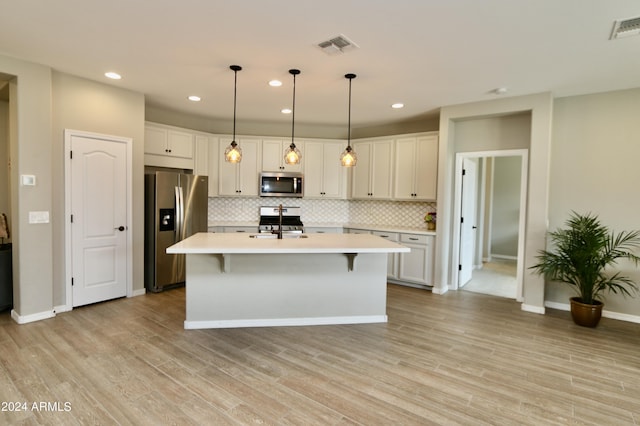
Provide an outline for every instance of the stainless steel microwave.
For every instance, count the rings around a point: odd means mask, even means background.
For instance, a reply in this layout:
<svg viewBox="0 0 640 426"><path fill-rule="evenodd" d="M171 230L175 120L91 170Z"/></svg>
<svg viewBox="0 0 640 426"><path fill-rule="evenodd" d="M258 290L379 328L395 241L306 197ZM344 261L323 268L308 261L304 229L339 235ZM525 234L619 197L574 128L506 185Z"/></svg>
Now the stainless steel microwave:
<svg viewBox="0 0 640 426"><path fill-rule="evenodd" d="M303 197L303 173L287 172L262 172L260 175L260 197Z"/></svg>

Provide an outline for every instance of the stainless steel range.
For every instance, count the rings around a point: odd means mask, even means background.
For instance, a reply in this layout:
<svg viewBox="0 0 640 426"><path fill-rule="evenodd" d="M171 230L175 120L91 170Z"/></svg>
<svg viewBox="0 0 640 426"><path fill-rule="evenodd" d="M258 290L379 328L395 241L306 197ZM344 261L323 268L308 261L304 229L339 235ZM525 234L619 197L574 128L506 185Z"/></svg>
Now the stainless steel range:
<svg viewBox="0 0 640 426"><path fill-rule="evenodd" d="M283 234L301 234L305 231L300 217L301 211L301 207L284 207L280 205L278 206L268 206L260 208L260 213L259 232L277 234L280 239Z"/></svg>

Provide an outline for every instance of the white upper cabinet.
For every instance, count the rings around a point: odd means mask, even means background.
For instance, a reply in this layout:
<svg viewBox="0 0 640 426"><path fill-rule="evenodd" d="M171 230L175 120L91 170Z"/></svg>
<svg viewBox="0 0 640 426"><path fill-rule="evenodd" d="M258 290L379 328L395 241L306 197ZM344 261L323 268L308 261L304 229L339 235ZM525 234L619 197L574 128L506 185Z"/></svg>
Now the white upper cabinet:
<svg viewBox="0 0 640 426"><path fill-rule="evenodd" d="M346 198L346 173L345 168L341 166L340 159L340 155L346 146L346 142L339 141L305 141L303 156L307 156L304 162L304 198L334 198L341 199Z"/></svg>
<svg viewBox="0 0 640 426"><path fill-rule="evenodd" d="M196 145L194 164L194 174L208 176L208 197L214 197L218 195L218 177L219 139L216 135L195 134L195 147Z"/></svg>
<svg viewBox="0 0 640 426"><path fill-rule="evenodd" d="M189 169L194 169L194 135L176 128L148 123L145 126L145 141L144 145L145 157L145 165Z"/></svg>
<svg viewBox="0 0 640 426"><path fill-rule="evenodd" d="M298 164L294 165L286 164L284 160L284 150L290 146L292 140L282 139L263 139L262 146L262 171L279 172L302 172L302 161ZM304 160L305 154L303 148L303 142L296 142L296 146L301 152L302 156L302 160Z"/></svg>
<svg viewBox="0 0 640 426"><path fill-rule="evenodd" d="M390 199L392 195L393 169L394 141L391 139L368 141L357 141L352 144L353 148L357 155L358 161L352 172L352 198L357 199Z"/></svg>
<svg viewBox="0 0 640 426"><path fill-rule="evenodd" d="M220 138L218 163L219 167L218 195L223 196L258 196L259 179L259 175L261 164L261 139L247 138L237 139L238 146L242 149L242 160L238 163L229 163L224 160L224 151L231 142L233 138Z"/></svg>
<svg viewBox="0 0 640 426"><path fill-rule="evenodd" d="M421 136L401 138L396 139L394 200L416 200L427 201L436 200L438 147L438 134L430 134Z"/></svg>

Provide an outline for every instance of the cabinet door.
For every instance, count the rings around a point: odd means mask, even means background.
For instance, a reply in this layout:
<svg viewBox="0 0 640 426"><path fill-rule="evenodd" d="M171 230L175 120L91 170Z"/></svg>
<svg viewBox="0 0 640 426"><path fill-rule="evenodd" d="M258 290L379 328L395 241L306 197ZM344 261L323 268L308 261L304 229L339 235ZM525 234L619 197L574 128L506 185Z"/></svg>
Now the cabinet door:
<svg viewBox="0 0 640 426"><path fill-rule="evenodd" d="M392 174L393 162L393 140L381 141L372 142L371 146L372 150L372 154L370 171L370 178L371 186L370 188L371 198L380 199L390 199L392 196L392 186L393 178Z"/></svg>
<svg viewBox="0 0 640 426"><path fill-rule="evenodd" d="M167 155L167 130L165 129L145 126L145 133L144 150L145 154L163 155Z"/></svg>
<svg viewBox="0 0 640 426"><path fill-rule="evenodd" d="M195 165L194 170L194 174L202 175L206 175L209 177L208 182L208 197L214 197L218 195L218 163L219 149L218 138L214 136L200 135L196 135L195 140L195 157L194 161Z"/></svg>
<svg viewBox="0 0 640 426"><path fill-rule="evenodd" d="M388 253L387 273L387 277L393 279L397 278L398 253ZM399 241L399 236L397 233L393 233L378 231L372 231L373 234L390 241L397 242Z"/></svg>
<svg viewBox="0 0 640 426"><path fill-rule="evenodd" d="M410 248L412 252L406 253L401 253L399 262L398 279L432 286L433 248L434 237L430 236L406 234L401 234L400 239L402 244Z"/></svg>
<svg viewBox="0 0 640 426"><path fill-rule="evenodd" d="M319 142L306 142L305 143L305 154L308 160L304 162L304 194L305 198L315 198L322 197L323 188L324 152L323 144Z"/></svg>
<svg viewBox="0 0 640 426"><path fill-rule="evenodd" d="M193 144L193 135L189 133L181 132L173 130L168 130L168 154L173 157L177 157L191 159L193 158L193 153L194 149Z"/></svg>
<svg viewBox="0 0 640 426"><path fill-rule="evenodd" d="M262 146L263 153L262 156L262 170L265 171L278 172L284 170L283 161L283 141L280 139L264 139Z"/></svg>
<svg viewBox="0 0 640 426"><path fill-rule="evenodd" d="M427 284L426 266L425 262L427 251L427 246L405 243L404 243L402 244L411 249L410 253L400 253L400 262L398 274L398 278L401 280L414 282L422 284Z"/></svg>
<svg viewBox="0 0 640 426"><path fill-rule="evenodd" d="M404 138L396 140L395 171L394 194L394 198L404 200L410 200L414 199L415 166L416 148L416 138Z"/></svg>
<svg viewBox="0 0 640 426"><path fill-rule="evenodd" d="M436 200L437 178L438 142L438 138L435 134L417 138L416 155L416 171L415 190L416 198L422 200Z"/></svg>
<svg viewBox="0 0 640 426"><path fill-rule="evenodd" d="M258 196L259 192L259 171L261 160L260 139L241 139L239 143L242 149L242 159L239 165L238 187L240 191L238 195L247 196Z"/></svg>
<svg viewBox="0 0 640 426"><path fill-rule="evenodd" d="M340 156L345 147L341 142L324 142L323 159L323 187L322 191L325 198L345 198L346 194L345 187L345 167L342 166L340 162Z"/></svg>
<svg viewBox="0 0 640 426"><path fill-rule="evenodd" d="M371 174L372 160L371 156L372 144L368 142L366 143L353 143L353 148L357 155L358 161L356 165L352 169L352 198L357 199L367 199L371 198L371 183L370 178Z"/></svg>

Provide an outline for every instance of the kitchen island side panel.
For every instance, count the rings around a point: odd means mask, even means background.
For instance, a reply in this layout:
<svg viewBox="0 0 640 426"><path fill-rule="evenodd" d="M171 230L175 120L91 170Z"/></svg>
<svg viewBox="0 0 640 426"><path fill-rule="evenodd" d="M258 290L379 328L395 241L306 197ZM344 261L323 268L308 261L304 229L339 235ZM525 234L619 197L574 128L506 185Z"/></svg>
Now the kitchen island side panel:
<svg viewBox="0 0 640 426"><path fill-rule="evenodd" d="M237 254L227 255L227 273L220 254L187 254L186 311L185 328L220 328L289 325L338 324L378 322L386 322L386 275L387 253L359 253L355 258L353 270L349 270L349 259L347 255L338 253L320 254Z"/></svg>

